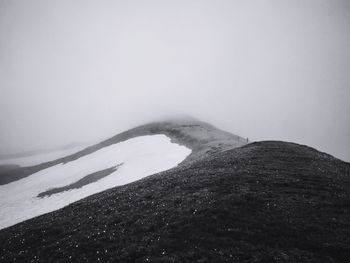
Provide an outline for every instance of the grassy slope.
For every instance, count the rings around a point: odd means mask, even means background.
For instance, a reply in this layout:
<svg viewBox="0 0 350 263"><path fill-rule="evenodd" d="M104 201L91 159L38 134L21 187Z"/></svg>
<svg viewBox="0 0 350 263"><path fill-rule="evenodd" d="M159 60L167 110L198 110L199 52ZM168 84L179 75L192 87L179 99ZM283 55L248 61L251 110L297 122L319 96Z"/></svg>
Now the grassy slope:
<svg viewBox="0 0 350 263"><path fill-rule="evenodd" d="M100 261L111 262L350 262L350 165L305 146L281 142L260 142L219 153L196 162L189 162L169 171L154 175L137 182L100 193L77 202L65 208L27 221L0 231L0 262L27 262L31 260L41 262L96 262Z"/></svg>
<svg viewBox="0 0 350 263"><path fill-rule="evenodd" d="M88 154L90 154L100 149L138 136L160 134L164 134L171 138L172 141L192 149L192 153L186 160L187 162L198 159L211 153L234 148L246 144L246 140L240 137L218 129L209 124L191 119L192 120L182 120L158 122L144 125L126 131L93 146L87 148L79 152L63 158L41 164L35 166L3 171L0 170L0 185L6 184L28 176L41 170L62 163L66 163L77 159Z"/></svg>

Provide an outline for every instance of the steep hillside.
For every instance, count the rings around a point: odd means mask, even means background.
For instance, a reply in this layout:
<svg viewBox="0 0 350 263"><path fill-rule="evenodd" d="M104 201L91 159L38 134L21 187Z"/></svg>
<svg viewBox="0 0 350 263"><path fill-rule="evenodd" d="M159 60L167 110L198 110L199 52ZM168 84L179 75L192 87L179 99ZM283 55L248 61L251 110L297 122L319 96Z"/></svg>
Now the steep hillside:
<svg viewBox="0 0 350 263"><path fill-rule="evenodd" d="M350 262L350 165L332 157L308 147L284 142L268 141L249 144L239 148L226 150L213 153L198 161L186 162L176 168L146 178L131 184L111 189L79 201L55 212L38 217L0 231L0 262L187 262Z"/></svg>
<svg viewBox="0 0 350 263"><path fill-rule="evenodd" d="M68 163L108 146L140 136L149 135L163 134L171 138L172 142L185 146L191 149L193 153L185 160L188 162L207 156L209 154L241 146L247 143L246 139L240 137L218 129L211 125L203 122L192 119L180 119L176 120L173 120L151 123L128 130L102 142L65 157L33 166L10 170L0 171L0 186L26 177L37 172L61 163Z"/></svg>
<svg viewBox="0 0 350 263"><path fill-rule="evenodd" d="M140 136L102 148L90 154L81 157L73 161L63 164L59 164L40 171L29 176L5 185L0 185L0 229L4 228L45 213L51 212L88 196L108 189L117 186L127 184L153 174L173 168L183 161L192 152L187 147L172 143L166 135L154 135Z"/></svg>

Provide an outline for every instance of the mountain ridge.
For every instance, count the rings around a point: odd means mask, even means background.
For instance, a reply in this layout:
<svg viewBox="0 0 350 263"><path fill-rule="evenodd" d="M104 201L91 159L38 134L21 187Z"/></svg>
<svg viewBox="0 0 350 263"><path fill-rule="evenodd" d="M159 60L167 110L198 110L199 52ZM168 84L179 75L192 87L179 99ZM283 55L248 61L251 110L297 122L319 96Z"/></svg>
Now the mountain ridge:
<svg viewBox="0 0 350 263"><path fill-rule="evenodd" d="M184 161L189 161L194 160L211 152L242 146L247 143L246 139L240 137L216 128L210 124L193 119L177 119L173 120L169 120L156 122L139 126L118 134L108 139L68 156L34 166L26 167L10 170L0 173L0 186L26 177L41 170L48 168L61 163L64 164L76 160L81 157L92 153L102 148L139 136L159 134L163 134L169 137L174 142L189 147L194 152Z"/></svg>
<svg viewBox="0 0 350 263"><path fill-rule="evenodd" d="M146 126L108 139L104 144L112 144L116 141L147 132L154 133L166 128L163 132L177 136L174 141L179 140L193 147L195 154L175 167L128 184L112 188L77 201L59 210L30 219L10 227L0 230L0 262L26 261L41 262L265 262L350 262L350 164L308 146L289 142L275 141L263 141L246 144L243 138L237 140L243 144L238 148L234 137L225 134L212 137L210 133L203 137L197 134L198 129L206 133L208 129L183 123L181 132L172 123L159 126ZM191 127L190 134L182 133Z"/></svg>
<svg viewBox="0 0 350 263"><path fill-rule="evenodd" d="M350 257L350 228L348 219L350 215L350 165L346 163L305 146L284 142L268 141L249 144L245 146L214 154L193 162L189 162L167 171L156 174L127 185L113 188L78 201L62 209L24 222L9 228L1 230L0 241L3 245L3 254L0 258L6 262L14 257L25 260L35 257L39 263L44 259L59 263L70 259L74 262L111 262L115 261L122 262L346 262ZM18 256L19 250L26 251Z"/></svg>

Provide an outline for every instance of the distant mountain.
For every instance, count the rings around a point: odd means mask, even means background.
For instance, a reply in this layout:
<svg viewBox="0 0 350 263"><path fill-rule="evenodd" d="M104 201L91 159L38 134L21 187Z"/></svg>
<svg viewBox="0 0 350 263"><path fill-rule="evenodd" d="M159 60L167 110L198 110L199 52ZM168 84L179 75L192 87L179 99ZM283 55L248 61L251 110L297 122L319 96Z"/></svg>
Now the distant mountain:
<svg viewBox="0 0 350 263"><path fill-rule="evenodd" d="M147 124L131 129L99 143L67 156L33 166L17 169L10 172L0 173L0 186L20 179L58 164L72 162L82 157L95 152L105 147L131 139L136 137L148 135L163 134L170 138L174 142L192 149L192 153L185 161L189 161L204 157L208 154L241 146L247 143L246 139L218 129L207 123L191 119L175 119Z"/></svg>
<svg viewBox="0 0 350 263"><path fill-rule="evenodd" d="M85 144L79 143L71 143L61 147L49 149L44 149L29 151L20 152L16 153L8 154L0 153L0 160L16 159L20 158L33 156L38 155L48 154L50 153L64 150L75 149L78 147L81 147Z"/></svg>
<svg viewBox="0 0 350 263"><path fill-rule="evenodd" d="M133 129L72 155L32 169L36 171L57 165L65 166L109 146L122 142L126 143L139 137L159 139L156 134L161 134L192 151L178 166L125 185L113 188L82 199L59 210L23 222L0 231L0 262L101 262L350 262L350 164L306 146L281 141L266 141L247 144L245 139L219 130L208 124L197 121L181 121L177 120L149 124ZM15 180L28 180L35 175L23 171Z"/></svg>
<svg viewBox="0 0 350 263"><path fill-rule="evenodd" d="M60 148L49 150L40 150L36 151L24 152L16 154L10 154L6 155L4 154L0 156L0 171L2 166L6 166L9 167L13 166L13 168L25 167L34 166L43 163L58 159L66 156L81 150L86 147L81 144L71 144ZM1 170L0 173L1 175Z"/></svg>

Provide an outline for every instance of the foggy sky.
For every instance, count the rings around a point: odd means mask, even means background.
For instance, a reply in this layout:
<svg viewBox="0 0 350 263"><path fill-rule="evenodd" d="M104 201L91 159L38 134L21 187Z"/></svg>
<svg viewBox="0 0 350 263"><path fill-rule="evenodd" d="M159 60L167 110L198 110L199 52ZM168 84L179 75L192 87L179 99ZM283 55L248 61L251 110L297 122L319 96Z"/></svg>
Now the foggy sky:
<svg viewBox="0 0 350 263"><path fill-rule="evenodd" d="M73 142L95 142L137 125L170 115L187 114L252 140L285 140L309 145L350 162L350 0L333 1L323 0L255 1L185 0L168 1L138 0L112 1L100 0L92 1L56 0L0 0L0 153L9 153L27 150L55 147Z"/></svg>

